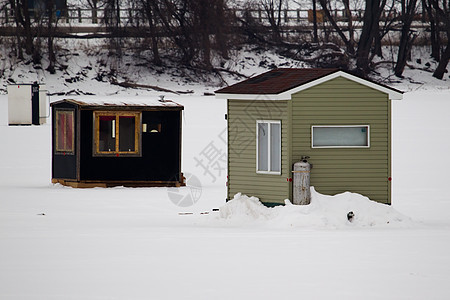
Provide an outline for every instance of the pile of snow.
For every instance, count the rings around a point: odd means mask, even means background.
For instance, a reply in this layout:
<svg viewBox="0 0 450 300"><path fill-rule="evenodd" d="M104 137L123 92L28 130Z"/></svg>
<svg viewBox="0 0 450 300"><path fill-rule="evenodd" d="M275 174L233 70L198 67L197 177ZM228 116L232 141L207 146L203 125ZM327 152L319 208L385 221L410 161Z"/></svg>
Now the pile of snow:
<svg viewBox="0 0 450 300"><path fill-rule="evenodd" d="M249 197L239 193L235 195L233 199L220 208L219 213L213 216L209 221L213 223L227 224L236 226L249 225L264 225L269 227L280 228L298 227L305 228L338 228L387 227L401 228L413 226L413 221L408 217L401 214L390 206L375 202L366 197L356 193L347 192L331 196L320 194L311 186L311 204L302 206L292 205L289 200L285 200L285 206L279 206L271 208L265 206L255 197ZM351 211L354 216L349 222L348 215Z"/></svg>

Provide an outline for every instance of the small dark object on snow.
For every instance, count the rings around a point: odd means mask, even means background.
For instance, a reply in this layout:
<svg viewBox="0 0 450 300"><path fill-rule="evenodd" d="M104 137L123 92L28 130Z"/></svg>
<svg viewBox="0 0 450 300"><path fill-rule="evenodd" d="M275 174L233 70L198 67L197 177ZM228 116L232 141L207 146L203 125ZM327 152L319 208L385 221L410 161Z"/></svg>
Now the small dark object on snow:
<svg viewBox="0 0 450 300"><path fill-rule="evenodd" d="M219 211L219 208L213 208L212 211Z"/></svg>
<svg viewBox="0 0 450 300"><path fill-rule="evenodd" d="M351 210L349 213L348 211L347 218L349 222L352 222L354 215L354 214Z"/></svg>
<svg viewBox="0 0 450 300"><path fill-rule="evenodd" d="M37 215L44 216L45 216L45 213L41 213Z"/></svg>

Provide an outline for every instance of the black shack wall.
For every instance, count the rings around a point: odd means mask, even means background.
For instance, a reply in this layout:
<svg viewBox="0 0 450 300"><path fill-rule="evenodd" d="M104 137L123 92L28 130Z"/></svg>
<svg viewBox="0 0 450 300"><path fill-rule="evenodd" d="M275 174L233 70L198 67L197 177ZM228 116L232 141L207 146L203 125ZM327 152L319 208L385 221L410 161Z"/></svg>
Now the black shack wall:
<svg viewBox="0 0 450 300"><path fill-rule="evenodd" d="M158 120L162 125L162 129L160 133L142 133L142 144L141 157L128 157L124 156L114 157L93 157L93 110L81 110L81 125L80 148L81 152L80 161L80 180L109 180L162 181L180 181L180 147L181 143L180 130L180 111L142 111L142 123L147 125Z"/></svg>
<svg viewBox="0 0 450 300"><path fill-rule="evenodd" d="M61 103L52 106L52 178L59 179L77 179L77 163L78 141L78 123L79 111L77 110L77 106L69 103ZM56 147L55 143L56 133L55 135L56 127L56 109L74 109L74 139L75 145L73 154L62 154L56 153L55 148Z"/></svg>

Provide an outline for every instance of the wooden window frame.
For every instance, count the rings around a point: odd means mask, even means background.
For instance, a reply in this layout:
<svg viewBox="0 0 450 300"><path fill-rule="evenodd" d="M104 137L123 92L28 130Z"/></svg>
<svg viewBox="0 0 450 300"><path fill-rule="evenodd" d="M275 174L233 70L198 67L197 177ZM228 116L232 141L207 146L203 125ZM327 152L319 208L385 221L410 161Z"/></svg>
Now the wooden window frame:
<svg viewBox="0 0 450 300"><path fill-rule="evenodd" d="M75 110L73 109L56 109L55 112L55 124L54 128L55 134L55 154L68 155L73 155L75 152ZM72 121L71 128L72 133L71 140L71 148L63 147L62 148L59 142L59 136L61 133L59 129L59 119L61 114L70 115L71 115L72 118L71 123ZM63 134L65 137L67 136L66 127L65 125Z"/></svg>
<svg viewBox="0 0 450 300"><path fill-rule="evenodd" d="M370 148L370 125L365 124L367 125L315 125L311 126L311 148L315 149L326 148L364 148L362 149L367 148L366 149ZM314 128L324 128L322 127L337 128L354 128L356 127L367 128L367 145L359 146L345 145L325 146L315 146L314 143Z"/></svg>
<svg viewBox="0 0 450 300"><path fill-rule="evenodd" d="M141 147L142 135L142 112L130 111L94 111L93 116L93 156L100 157L141 157L142 155ZM119 151L120 132L119 127L120 120L118 119L122 116L135 117L135 151ZM100 116L115 116L115 147L114 151L100 151L99 147L100 131Z"/></svg>
<svg viewBox="0 0 450 300"><path fill-rule="evenodd" d="M281 120L257 120L256 123L256 173L258 174L281 175L282 171L282 155L283 157L282 148L282 124ZM272 171L271 168L271 153L270 149L271 127L272 124L279 124L280 126L280 143L279 147L280 155L279 165L280 167L280 171ZM259 124L268 124L268 131L269 129L268 136L269 139L268 144L268 150L267 154L268 158L268 171L260 170L258 169L260 168L259 163Z"/></svg>

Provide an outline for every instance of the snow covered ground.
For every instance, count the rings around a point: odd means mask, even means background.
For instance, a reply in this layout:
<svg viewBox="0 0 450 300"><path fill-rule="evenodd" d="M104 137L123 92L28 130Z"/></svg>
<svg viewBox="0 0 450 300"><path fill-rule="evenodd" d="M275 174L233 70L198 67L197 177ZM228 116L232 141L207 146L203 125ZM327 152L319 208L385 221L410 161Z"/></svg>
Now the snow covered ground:
<svg viewBox="0 0 450 300"><path fill-rule="evenodd" d="M50 126L6 127L7 96L0 97L0 299L90 299L426 299L449 299L450 257L450 199L448 186L450 165L450 88L429 88L405 93L403 101L393 102L393 203L391 207L374 203L359 195L347 193L331 197L313 192L313 203L307 207L286 206L273 209L263 207L253 199L241 195L225 206L226 186L225 162L221 161L205 170L197 163L205 149L212 145L225 154L225 102L201 94L165 96L185 105L183 125L183 171L197 179L195 186L178 189L156 188L112 188L76 189L50 184ZM197 202L191 207L178 207L171 200L174 193L192 193ZM355 212L355 220L349 224L345 214L351 210ZM118 91L130 98L134 92ZM149 97L157 97L158 93L148 93ZM221 206L219 213L210 211Z"/></svg>

